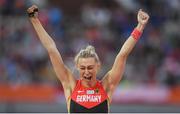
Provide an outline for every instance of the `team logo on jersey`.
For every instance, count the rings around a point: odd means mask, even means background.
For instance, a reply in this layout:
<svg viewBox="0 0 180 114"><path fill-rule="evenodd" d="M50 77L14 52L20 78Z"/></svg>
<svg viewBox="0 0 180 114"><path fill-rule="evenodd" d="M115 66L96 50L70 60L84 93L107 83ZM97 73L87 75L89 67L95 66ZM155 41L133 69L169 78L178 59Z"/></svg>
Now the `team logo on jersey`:
<svg viewBox="0 0 180 114"><path fill-rule="evenodd" d="M88 90L87 89L86 94L94 94L94 90Z"/></svg>
<svg viewBox="0 0 180 114"><path fill-rule="evenodd" d="M81 93L85 92L82 90L83 91L79 90L76 92Z"/></svg>
<svg viewBox="0 0 180 114"><path fill-rule="evenodd" d="M99 93L99 89L98 88L94 90L97 95Z"/></svg>

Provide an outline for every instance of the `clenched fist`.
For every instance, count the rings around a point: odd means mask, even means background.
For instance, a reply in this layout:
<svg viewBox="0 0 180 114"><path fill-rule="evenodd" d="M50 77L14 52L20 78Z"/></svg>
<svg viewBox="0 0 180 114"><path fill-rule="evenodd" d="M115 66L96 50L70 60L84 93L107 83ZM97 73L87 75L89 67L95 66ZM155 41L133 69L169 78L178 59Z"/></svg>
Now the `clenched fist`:
<svg viewBox="0 0 180 114"><path fill-rule="evenodd" d="M38 7L36 5L32 5L31 7L27 9L28 16L30 17L37 18L38 16Z"/></svg>
<svg viewBox="0 0 180 114"><path fill-rule="evenodd" d="M139 24L146 25L149 19L149 15L145 12L141 10L143 9L140 9L138 12L137 17Z"/></svg>

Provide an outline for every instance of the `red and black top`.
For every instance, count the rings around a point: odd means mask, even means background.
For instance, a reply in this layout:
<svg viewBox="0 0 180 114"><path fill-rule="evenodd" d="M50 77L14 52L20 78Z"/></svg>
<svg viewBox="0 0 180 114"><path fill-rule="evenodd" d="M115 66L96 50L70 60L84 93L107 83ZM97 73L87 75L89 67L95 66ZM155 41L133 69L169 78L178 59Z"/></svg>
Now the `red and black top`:
<svg viewBox="0 0 180 114"><path fill-rule="evenodd" d="M100 81L97 81L96 85L93 87L87 88L82 86L81 81L82 80L78 80L75 88L71 96L69 110L70 113L107 113L109 112L108 103L108 99L107 94L104 89Z"/></svg>

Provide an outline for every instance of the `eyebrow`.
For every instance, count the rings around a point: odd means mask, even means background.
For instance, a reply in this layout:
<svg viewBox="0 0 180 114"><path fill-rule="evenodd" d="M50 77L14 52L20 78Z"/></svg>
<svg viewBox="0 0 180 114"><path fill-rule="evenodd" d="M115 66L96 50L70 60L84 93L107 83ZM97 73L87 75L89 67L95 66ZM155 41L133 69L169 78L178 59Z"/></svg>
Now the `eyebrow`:
<svg viewBox="0 0 180 114"><path fill-rule="evenodd" d="M91 65L85 66L81 65L80 67L92 67L96 65Z"/></svg>

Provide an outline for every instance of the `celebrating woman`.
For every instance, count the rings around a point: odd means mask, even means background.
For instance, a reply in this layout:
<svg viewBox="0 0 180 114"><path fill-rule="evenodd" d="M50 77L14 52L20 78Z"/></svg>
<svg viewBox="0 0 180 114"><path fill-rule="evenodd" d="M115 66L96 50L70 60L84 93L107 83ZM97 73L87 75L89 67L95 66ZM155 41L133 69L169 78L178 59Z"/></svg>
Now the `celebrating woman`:
<svg viewBox="0 0 180 114"><path fill-rule="evenodd" d="M100 68L100 61L98 56L95 51L94 47L89 45L84 49L80 50L80 52L76 55L75 60L76 67L79 72L79 79L75 79L75 77L72 72L67 67L64 63L60 53L56 47L56 45L52 38L48 34L43 27L41 23L38 18L38 6L34 5L27 9L29 18L41 42L46 49L48 53L55 72L63 87L67 105L68 112L73 113L79 113L77 112L86 113L105 113L109 112L109 105L111 102L113 93L117 87L122 77L125 67L126 61L130 53L139 39L148 21L149 15L145 12L139 9L137 16L138 23L127 40L125 42L116 57L113 65L111 69L105 75L102 80L97 80L96 77L97 73Z"/></svg>

